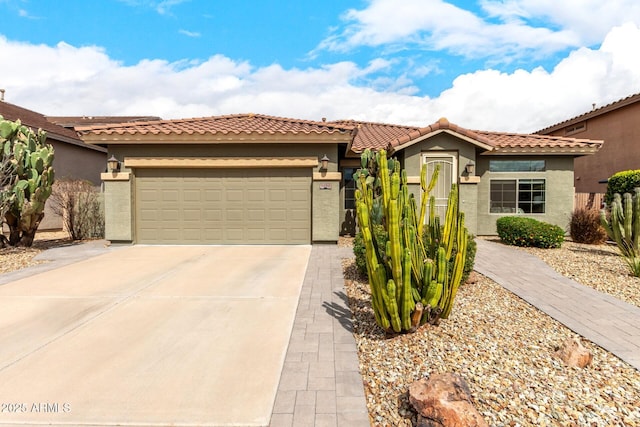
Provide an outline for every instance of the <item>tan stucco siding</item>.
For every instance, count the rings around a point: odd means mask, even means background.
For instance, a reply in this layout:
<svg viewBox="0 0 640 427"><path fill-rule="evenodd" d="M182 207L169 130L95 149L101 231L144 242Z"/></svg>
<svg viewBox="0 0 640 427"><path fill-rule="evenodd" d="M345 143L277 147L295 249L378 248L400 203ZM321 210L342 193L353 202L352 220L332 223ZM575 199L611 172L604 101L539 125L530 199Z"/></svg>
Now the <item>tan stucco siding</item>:
<svg viewBox="0 0 640 427"><path fill-rule="evenodd" d="M476 163L476 147L470 143L447 133L441 133L421 142L408 147L397 155L407 172L410 184L410 191L416 199L418 206L421 202L421 189L419 183L420 173L425 153L431 153L439 151L454 153L457 157L457 174L459 186L459 207L465 214L465 222L468 229L473 234L477 234L477 211L478 185L474 183L470 184L460 183L460 176L466 176L465 167L470 162Z"/></svg>
<svg viewBox="0 0 640 427"><path fill-rule="evenodd" d="M477 217L478 224L477 235L497 235L496 220L503 216L515 215L511 214L490 213L490 183L492 179L545 179L545 214L517 214L560 226L566 231L573 207L574 199L573 174L573 158L568 156L529 156L525 157L517 156L479 156L476 169L481 179L478 185ZM489 172L489 163L490 159L509 160L521 160L542 159L546 160L546 172Z"/></svg>

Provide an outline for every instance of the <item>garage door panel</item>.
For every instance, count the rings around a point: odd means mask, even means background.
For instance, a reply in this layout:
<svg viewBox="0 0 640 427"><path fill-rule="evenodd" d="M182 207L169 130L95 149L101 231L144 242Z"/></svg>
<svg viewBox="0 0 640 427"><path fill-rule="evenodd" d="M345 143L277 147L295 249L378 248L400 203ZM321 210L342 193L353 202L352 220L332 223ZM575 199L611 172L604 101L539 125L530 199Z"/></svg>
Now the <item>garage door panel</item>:
<svg viewBox="0 0 640 427"><path fill-rule="evenodd" d="M310 242L311 170L295 169L252 169L248 170L234 169L141 169L135 171L136 193L136 240L141 243L180 243L184 244L229 243L279 244L286 243L306 244Z"/></svg>

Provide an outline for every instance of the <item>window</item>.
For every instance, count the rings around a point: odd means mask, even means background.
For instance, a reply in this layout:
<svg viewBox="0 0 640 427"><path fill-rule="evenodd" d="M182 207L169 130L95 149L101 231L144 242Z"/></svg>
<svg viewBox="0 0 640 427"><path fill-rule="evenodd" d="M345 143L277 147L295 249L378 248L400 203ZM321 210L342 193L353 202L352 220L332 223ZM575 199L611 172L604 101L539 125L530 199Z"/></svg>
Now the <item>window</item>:
<svg viewBox="0 0 640 427"><path fill-rule="evenodd" d="M545 213L545 179L514 179L512 180L490 180L490 213L509 213L540 214Z"/></svg>
<svg viewBox="0 0 640 427"><path fill-rule="evenodd" d="M584 121L582 122L581 122L565 128L565 135L569 135L578 133L586 130L586 122Z"/></svg>
<svg viewBox="0 0 640 427"><path fill-rule="evenodd" d="M546 164L545 160L490 160L490 172L542 172L546 170Z"/></svg>
<svg viewBox="0 0 640 427"><path fill-rule="evenodd" d="M356 183L353 177L355 170L354 168L344 168L343 171L344 200L344 209L355 209L355 195Z"/></svg>

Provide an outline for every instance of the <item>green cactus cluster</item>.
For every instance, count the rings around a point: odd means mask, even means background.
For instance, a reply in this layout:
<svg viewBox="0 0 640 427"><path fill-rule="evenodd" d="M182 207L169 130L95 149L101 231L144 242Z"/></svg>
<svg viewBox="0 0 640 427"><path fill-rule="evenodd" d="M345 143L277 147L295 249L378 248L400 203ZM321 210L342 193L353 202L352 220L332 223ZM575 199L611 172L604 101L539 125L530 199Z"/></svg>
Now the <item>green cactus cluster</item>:
<svg viewBox="0 0 640 427"><path fill-rule="evenodd" d="M0 146L1 154L4 159L9 158L12 165L12 173L14 178L8 193L10 201L8 209L4 219L10 230L8 244L13 245L31 246L38 227L44 215L45 204L52 192L52 187L54 180L54 170L52 165L54 158L54 148L46 143L46 134L41 129L36 133L26 126L22 125L19 120L15 122L4 120L0 117Z"/></svg>
<svg viewBox="0 0 640 427"><path fill-rule="evenodd" d="M446 214L443 224L435 213L435 200L430 194L436 183L438 169L427 183L426 165L421 170L421 201L419 211L414 195L409 192L406 171L401 171L399 162L387 158L386 151L382 150L376 153L365 152L361 158L362 168L357 176L356 205L360 230L365 244L367 271L371 291L374 316L379 326L389 333L414 332L421 324L436 324L441 318L446 319L450 314L458 287L461 281L465 262L468 234L464 224L464 213L458 211L458 190L455 184L451 188ZM377 222L384 225L389 239L381 246L386 249L382 255L371 229ZM379 208L382 212L382 221L374 221L371 214ZM452 260L453 268L450 273L449 264Z"/></svg>
<svg viewBox="0 0 640 427"><path fill-rule="evenodd" d="M609 207L609 218L607 218L607 209L602 209L600 215L602 225L611 240L615 241L622 255L628 264L632 274L636 277L640 277L640 188L635 188L633 195L626 193L622 196L618 193L613 194L613 199Z"/></svg>

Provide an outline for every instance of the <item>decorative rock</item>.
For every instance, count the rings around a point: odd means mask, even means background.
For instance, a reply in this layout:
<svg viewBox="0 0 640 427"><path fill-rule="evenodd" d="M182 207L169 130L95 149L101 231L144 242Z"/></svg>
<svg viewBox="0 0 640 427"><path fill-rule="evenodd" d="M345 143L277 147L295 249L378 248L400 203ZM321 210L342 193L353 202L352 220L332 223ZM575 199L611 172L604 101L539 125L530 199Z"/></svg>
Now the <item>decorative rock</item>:
<svg viewBox="0 0 640 427"><path fill-rule="evenodd" d="M566 365L570 366L583 368L587 366L592 362L593 356L589 350L585 348L577 338L569 338L564 341L562 345L554 354L557 357L563 361Z"/></svg>
<svg viewBox="0 0 640 427"><path fill-rule="evenodd" d="M445 373L447 374L433 374L429 378L413 382L409 389L409 401L418 413L418 427L482 427L489 426L473 405L470 391L464 379L455 374Z"/></svg>

